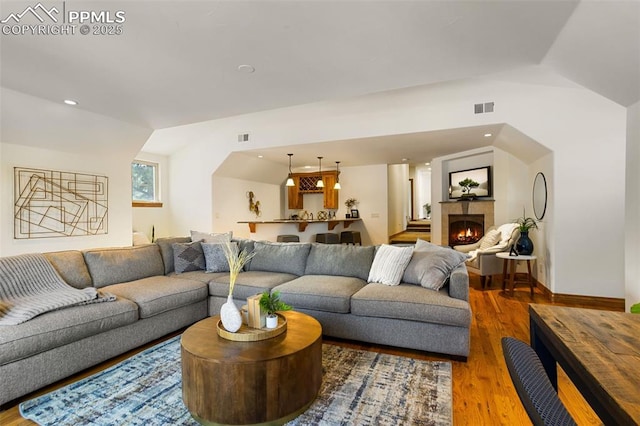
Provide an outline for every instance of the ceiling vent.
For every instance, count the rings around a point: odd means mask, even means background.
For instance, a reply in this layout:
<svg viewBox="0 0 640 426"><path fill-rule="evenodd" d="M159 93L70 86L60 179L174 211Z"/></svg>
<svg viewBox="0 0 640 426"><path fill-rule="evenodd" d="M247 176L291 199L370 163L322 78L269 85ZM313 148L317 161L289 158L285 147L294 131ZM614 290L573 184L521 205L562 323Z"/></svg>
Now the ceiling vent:
<svg viewBox="0 0 640 426"><path fill-rule="evenodd" d="M244 142L248 142L249 140L249 133L241 133L243 134L238 134L238 142L242 143Z"/></svg>
<svg viewBox="0 0 640 426"><path fill-rule="evenodd" d="M485 102L487 103L482 103L474 104L474 113L477 114L494 112L494 102Z"/></svg>

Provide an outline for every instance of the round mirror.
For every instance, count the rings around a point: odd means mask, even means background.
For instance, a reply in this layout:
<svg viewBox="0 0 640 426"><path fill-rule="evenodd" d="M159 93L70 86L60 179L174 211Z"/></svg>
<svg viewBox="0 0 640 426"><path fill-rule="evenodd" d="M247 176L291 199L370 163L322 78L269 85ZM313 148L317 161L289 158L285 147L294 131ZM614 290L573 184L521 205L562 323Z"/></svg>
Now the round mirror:
<svg viewBox="0 0 640 426"><path fill-rule="evenodd" d="M544 216L546 211L547 203L547 188L545 176L542 172L538 172L534 180L533 189L533 208L535 217L540 221Z"/></svg>

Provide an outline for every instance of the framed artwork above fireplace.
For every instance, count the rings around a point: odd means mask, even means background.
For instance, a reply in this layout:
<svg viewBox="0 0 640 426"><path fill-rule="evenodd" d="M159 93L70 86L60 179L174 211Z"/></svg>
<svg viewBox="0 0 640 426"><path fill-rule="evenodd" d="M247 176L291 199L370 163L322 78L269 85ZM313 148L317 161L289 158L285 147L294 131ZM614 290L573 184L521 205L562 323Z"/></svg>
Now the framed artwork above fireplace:
<svg viewBox="0 0 640 426"><path fill-rule="evenodd" d="M489 166L479 168L450 172L449 175L449 199L477 198L480 197L492 197L491 167ZM465 188L461 182L468 182L472 181L474 183L469 187Z"/></svg>

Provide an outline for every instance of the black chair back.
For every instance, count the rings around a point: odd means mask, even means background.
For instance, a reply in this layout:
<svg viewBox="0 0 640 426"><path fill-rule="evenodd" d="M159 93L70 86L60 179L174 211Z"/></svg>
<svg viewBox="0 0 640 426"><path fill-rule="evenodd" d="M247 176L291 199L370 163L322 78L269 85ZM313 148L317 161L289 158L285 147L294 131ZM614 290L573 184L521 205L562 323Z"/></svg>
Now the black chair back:
<svg viewBox="0 0 640 426"><path fill-rule="evenodd" d="M501 342L507 367L519 397L534 426L567 425L577 425L569 413L552 385L540 360L535 352L528 344L511 337L504 337Z"/></svg>

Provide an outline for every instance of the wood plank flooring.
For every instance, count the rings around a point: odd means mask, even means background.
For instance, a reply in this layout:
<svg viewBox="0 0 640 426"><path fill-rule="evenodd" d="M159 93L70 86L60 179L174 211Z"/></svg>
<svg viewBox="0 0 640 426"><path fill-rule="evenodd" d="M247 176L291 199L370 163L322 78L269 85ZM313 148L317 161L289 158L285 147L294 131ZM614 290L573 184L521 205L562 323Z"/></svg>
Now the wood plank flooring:
<svg viewBox="0 0 640 426"><path fill-rule="evenodd" d="M549 303L537 289L532 300L527 287L517 287L513 297L504 294L499 288L499 280L496 280L491 288L481 290L479 277L471 274L470 300L473 313L471 332L471 352L467 362L452 361L453 367L453 413L455 425L524 425L531 424L523 408L513 387L503 359L500 339L504 336L512 336L529 342L529 329L528 304L532 302L539 303ZM559 368L559 396L579 425L600 425L600 421L563 372ZM443 356L417 351L325 338L325 342L356 348L412 357L418 359L433 360L450 359ZM0 425L13 426L35 424L20 417L17 404L21 401L15 401L15 405L11 406L0 412ZM129 353L93 368L24 398L29 399L37 394L47 392L80 378L97 372L133 354Z"/></svg>

